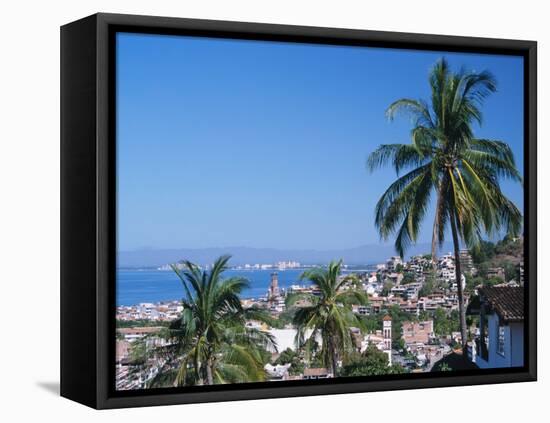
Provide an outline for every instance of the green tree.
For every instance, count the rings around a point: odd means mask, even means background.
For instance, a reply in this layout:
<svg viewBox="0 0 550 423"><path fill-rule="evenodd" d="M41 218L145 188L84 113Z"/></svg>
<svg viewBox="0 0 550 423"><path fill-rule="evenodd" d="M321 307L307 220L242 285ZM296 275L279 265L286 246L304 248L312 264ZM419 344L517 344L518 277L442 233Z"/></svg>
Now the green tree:
<svg viewBox="0 0 550 423"><path fill-rule="evenodd" d="M509 255L513 256L517 255L517 253L522 251L522 240L513 236L510 234L506 234L502 240L498 241L495 247L495 253L498 254Z"/></svg>
<svg viewBox="0 0 550 423"><path fill-rule="evenodd" d="M350 357L349 361L343 365L339 375L344 377L353 376L371 376L403 373L404 369L398 365L389 366L389 363L387 354L381 351L375 346L370 344L362 355L356 354Z"/></svg>
<svg viewBox="0 0 550 423"><path fill-rule="evenodd" d="M519 267L515 264L509 261L504 261L501 265L503 268L505 273L505 277L506 281L514 280L519 283Z"/></svg>
<svg viewBox="0 0 550 423"><path fill-rule="evenodd" d="M387 296L391 293L390 292L394 285L391 281L387 280L388 281L384 282L381 293L382 296Z"/></svg>
<svg viewBox="0 0 550 423"><path fill-rule="evenodd" d="M438 308L434 313L433 319L434 321L434 331L436 335L442 336L449 335L459 329L459 313L455 310L451 311L451 313L447 313L444 309Z"/></svg>
<svg viewBox="0 0 550 423"><path fill-rule="evenodd" d="M434 290L434 281L433 279L429 279L427 278L426 280L419 291L419 297L425 297L432 294Z"/></svg>
<svg viewBox="0 0 550 423"><path fill-rule="evenodd" d="M401 279L401 284L409 284L415 282L416 278L414 273L412 272L405 272L402 281Z"/></svg>
<svg viewBox="0 0 550 423"><path fill-rule="evenodd" d="M282 352L273 364L280 365L291 364L289 371L290 374L293 375L303 374L304 368L305 367L298 353L289 348L288 348Z"/></svg>
<svg viewBox="0 0 550 423"><path fill-rule="evenodd" d="M424 282L420 290L418 295L421 297L424 297L429 295L433 293L436 287L436 272L434 269L430 269L427 274L425 278Z"/></svg>
<svg viewBox="0 0 550 423"><path fill-rule="evenodd" d="M449 324L448 326L447 317L445 311L441 308L437 308L434 313L433 319L434 321L434 330L435 334L441 336L446 335L450 335Z"/></svg>
<svg viewBox="0 0 550 423"><path fill-rule="evenodd" d="M478 273L477 271L477 276L482 278L483 279L487 278L488 273L490 266L489 267L489 262L481 262L477 267Z"/></svg>
<svg viewBox="0 0 550 423"><path fill-rule="evenodd" d="M181 269L172 265L173 270L181 281L185 295L182 300L183 310L180 318L173 322L166 335L173 343L163 350L178 363L176 385L225 383L232 382L261 381L265 380L264 362L266 349L276 351L276 345L273 338L267 333L245 326L246 319L251 318L259 320L267 319L263 312L253 309L243 310L238 294L249 285L245 279L237 277L223 279L223 273L231 256L222 256L215 261L210 271L204 270L189 261L184 261Z"/></svg>
<svg viewBox="0 0 550 423"><path fill-rule="evenodd" d="M149 357L149 349L145 338L141 338L136 340L130 344L130 352L129 356L130 360L133 365L144 365Z"/></svg>
<svg viewBox="0 0 550 423"><path fill-rule="evenodd" d="M405 350L406 346L404 339L400 337L401 338L397 339L394 343L392 340L392 348L396 350L401 351Z"/></svg>
<svg viewBox="0 0 550 423"><path fill-rule="evenodd" d="M477 276L467 275L466 278L466 285L465 290L469 292L473 292L477 286L482 285L483 285L484 281L483 277Z"/></svg>
<svg viewBox="0 0 550 423"><path fill-rule="evenodd" d="M316 268L303 272L301 279L308 280L319 288L320 295L304 294L290 295L287 299L287 307L293 306L298 299L306 299L312 305L296 309L293 322L297 329L296 342L299 347L309 348L309 344L314 343L318 336L322 341L320 356L323 363L336 376L338 360L353 349L353 337L349 327L362 327L362 322L352 311L352 304L368 304L368 298L364 292L356 287L352 280L341 276L342 261L331 261L327 268Z"/></svg>
<svg viewBox="0 0 550 423"><path fill-rule="evenodd" d="M428 311L424 310L420 311L420 312L418 317L419 321L425 321L429 320L431 316L430 315Z"/></svg>
<svg viewBox="0 0 550 423"><path fill-rule="evenodd" d="M409 245L417 240L421 224L431 203L431 198L435 194L435 216L432 228L432 257L436 258L437 244L441 245L449 227L452 237L456 267L456 278L460 282L462 273L459 254L461 241L470 249L477 245L483 232L493 233L504 228L511 234L519 233L522 220L520 210L500 191L499 178L521 181L510 146L501 141L475 138L472 125L482 122L481 106L485 98L496 89L496 81L487 70L479 73L462 71L453 74L444 58L434 65L429 77L431 92L430 104L425 101L405 98L392 103L386 112L391 120L399 112L409 113L414 118L410 144L383 144L369 156L368 166L371 171L391 162L398 175L406 170L383 194L375 208L375 224L384 240L396 232L395 248L402 257ZM458 295L461 320L462 346L465 352L467 339L464 300L462 284L458 283Z"/></svg>
<svg viewBox="0 0 550 423"><path fill-rule="evenodd" d="M473 262L477 265L488 261L494 257L495 253L495 245L491 242L483 240L479 240L481 241L471 250L471 254Z"/></svg>
<svg viewBox="0 0 550 423"><path fill-rule="evenodd" d="M452 371L452 369L449 365L448 363L444 363L440 366L439 371L444 372Z"/></svg>
<svg viewBox="0 0 550 423"><path fill-rule="evenodd" d="M416 315L404 311L400 309L398 305L395 304L388 307L387 313L392 319L392 343L398 343L402 338L402 323L405 321L411 321L417 319ZM383 315L381 315L380 320L379 327L383 326L382 325L382 321Z"/></svg>
<svg viewBox="0 0 550 423"><path fill-rule="evenodd" d="M377 315L370 315L366 316L360 316L360 318L362 322L362 326L367 333L375 332L381 325L381 318Z"/></svg>
<svg viewBox="0 0 550 423"><path fill-rule="evenodd" d="M501 284L504 282L500 277L490 277L492 278L487 278L483 280L483 285L489 287Z"/></svg>

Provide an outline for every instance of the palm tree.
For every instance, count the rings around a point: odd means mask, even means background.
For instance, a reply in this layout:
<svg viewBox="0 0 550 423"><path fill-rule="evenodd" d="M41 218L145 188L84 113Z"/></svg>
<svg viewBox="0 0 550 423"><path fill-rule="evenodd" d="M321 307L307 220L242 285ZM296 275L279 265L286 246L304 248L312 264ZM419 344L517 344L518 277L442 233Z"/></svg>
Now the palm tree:
<svg viewBox="0 0 550 423"><path fill-rule="evenodd" d="M231 256L222 256L215 261L210 271L202 270L195 264L184 260L182 269L175 265L171 267L182 283L185 295L182 300L183 310L180 318L173 322L166 336L172 343L163 349L171 359L167 368L174 367L173 362L177 363L176 385L188 384L203 384L249 382L266 380L262 355L268 350L276 351L275 341L269 333L247 327L245 323L247 318L262 319L267 317L258 309L243 309L238 295L248 286L248 282L241 277L221 278Z"/></svg>
<svg viewBox="0 0 550 423"><path fill-rule="evenodd" d="M366 304L368 300L366 294L353 285L355 280L349 277L341 277L342 260L329 262L328 268L316 268L303 272L300 278L308 280L318 287L321 296L310 294L295 294L287 297L287 307L292 307L300 299L306 301L306 306L297 308L293 318L293 323L297 329L296 342L299 347L306 347L309 351L318 338L322 339L321 357L325 366L336 376L338 359L352 349L353 341L351 327L362 327L362 321L352 312L351 304Z"/></svg>
<svg viewBox="0 0 550 423"><path fill-rule="evenodd" d="M510 147L502 141L475 138L473 128L474 123L482 124L481 105L486 97L496 90L496 80L487 70L479 73L462 71L453 74L444 58L434 65L429 77L431 92L430 105L426 101L403 98L392 103L386 111L391 121L398 112L406 112L414 118L410 143L382 145L369 156L367 165L371 172L390 161L399 177L391 184L378 201L375 211L375 222L383 240L396 232L395 248L401 256L412 242L416 241L420 226L431 204L431 198L435 193L435 215L432 231L432 258L435 266L437 245L441 246L450 227L454 250L458 292L462 345L465 350L467 339L459 246L461 242L469 248L477 246L483 233L493 234L504 229L511 234L518 234L522 220L521 212L501 191L498 179L505 178L521 182L521 177L516 167ZM402 170L408 171L400 176Z"/></svg>

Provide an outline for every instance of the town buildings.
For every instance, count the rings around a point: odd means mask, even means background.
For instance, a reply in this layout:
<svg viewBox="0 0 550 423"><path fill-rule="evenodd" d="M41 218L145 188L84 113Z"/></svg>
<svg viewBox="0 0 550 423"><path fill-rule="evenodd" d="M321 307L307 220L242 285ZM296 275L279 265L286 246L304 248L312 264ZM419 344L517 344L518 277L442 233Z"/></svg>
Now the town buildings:
<svg viewBox="0 0 550 423"><path fill-rule="evenodd" d="M434 332L433 320L429 320L427 321L414 322L412 321L406 321L402 323L402 336L404 341L406 345L417 344L428 344L435 337Z"/></svg>
<svg viewBox="0 0 550 423"><path fill-rule="evenodd" d="M123 321L142 320L165 321L171 321L179 317L179 316L183 310L183 307L180 301L169 301L171 302L148 303L142 303L130 306L118 306L116 312L116 319Z"/></svg>
<svg viewBox="0 0 550 423"><path fill-rule="evenodd" d="M301 267L301 265L299 262L295 261L289 261L281 261L277 262L276 267L280 270L292 269L296 269Z"/></svg>
<svg viewBox="0 0 550 423"><path fill-rule="evenodd" d="M388 356L388 365L397 364L412 372L429 371L436 362L451 352L461 340L455 326L446 333L434 333L435 323L444 310L446 319L457 315L450 312L458 310L455 258L451 253L440 256L434 264L429 255L412 257L407 262L393 256L381 265L364 267L356 271L347 269L346 274L353 272L369 300L367 304L352 304L352 311L370 324L376 324L376 330L366 333L358 328L350 328L357 352L364 353L369 345L373 345ZM473 303L479 291L481 301L475 314L480 316L479 328L471 327L470 335L475 339L468 344L470 360L482 368L509 367L523 365L523 289L507 284L491 288L481 287L464 292L465 304ZM296 344L296 330L285 311L285 297L290 293L306 293L321 296L319 288L313 285L292 285L281 289L278 272L270 269L269 285L264 295L253 299L241 299L242 308L257 307L269 311L273 318L282 320L272 327L263 322L250 320L245 323L248 328L269 332L277 343L279 352L289 349L295 351L299 357L303 353ZM140 370L136 370L130 359L133 342L147 337L149 346L155 346L155 333L160 327L118 328L116 348L117 382L120 376L122 389L133 389L146 383L162 361L157 357ZM124 321L149 320L156 326L162 326L160 322L173 320L179 317L183 309L179 301L155 303L146 303L117 307L117 320ZM303 374L288 375L289 363L265 365L270 380L313 379L333 377L326 368L310 367L310 363L302 362L305 367ZM475 272L470 254L465 249L459 253L464 272ZM489 277L505 278L503 268L489 269ZM299 263L290 261L275 264L272 268L291 268ZM296 302L295 307L311 306L315 299ZM519 264L519 285L523 283L522 263ZM316 344L323 345L320 336ZM401 326L401 333L397 330L399 321Z"/></svg>

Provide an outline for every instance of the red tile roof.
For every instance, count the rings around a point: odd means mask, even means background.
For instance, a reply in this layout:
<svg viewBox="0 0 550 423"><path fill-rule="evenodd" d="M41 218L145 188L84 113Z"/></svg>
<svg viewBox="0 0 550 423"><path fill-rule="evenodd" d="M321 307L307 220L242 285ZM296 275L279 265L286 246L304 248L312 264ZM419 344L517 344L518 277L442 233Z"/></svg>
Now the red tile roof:
<svg viewBox="0 0 550 423"><path fill-rule="evenodd" d="M306 368L304 371L303 375L306 376L324 376L328 374L328 370L325 368Z"/></svg>
<svg viewBox="0 0 550 423"><path fill-rule="evenodd" d="M496 286L494 287L485 287L480 289L480 294L490 306L499 316L502 320L509 322L519 322L524 320L524 291L523 287Z"/></svg>

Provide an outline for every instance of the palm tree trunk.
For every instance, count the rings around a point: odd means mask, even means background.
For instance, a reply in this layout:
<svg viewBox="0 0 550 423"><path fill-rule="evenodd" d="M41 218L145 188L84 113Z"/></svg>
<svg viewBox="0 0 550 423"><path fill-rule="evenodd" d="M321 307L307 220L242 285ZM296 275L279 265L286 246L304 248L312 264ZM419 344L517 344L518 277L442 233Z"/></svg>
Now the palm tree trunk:
<svg viewBox="0 0 550 423"><path fill-rule="evenodd" d="M330 339L329 350L331 362L331 369L333 377L337 376L336 372L337 370L337 360L336 347L335 349L333 338L332 340L332 336Z"/></svg>
<svg viewBox="0 0 550 423"><path fill-rule="evenodd" d="M439 215L438 211L441 206L442 197L441 190L441 183L437 190L437 194L436 213L433 226L432 239L431 249L432 259L432 265L434 272L437 268L437 246L439 226L440 222L439 221Z"/></svg>
<svg viewBox="0 0 550 423"><path fill-rule="evenodd" d="M213 377L213 363L210 359L207 363L206 367L207 379L207 385L212 385L214 384Z"/></svg>
<svg viewBox="0 0 550 423"><path fill-rule="evenodd" d="M459 313L460 325L461 341L463 354L463 358L466 359L467 350L466 346L467 342L467 330L466 323L464 302L462 282L462 276L460 258L460 253L456 217L454 210L452 210L450 214L450 219L453 241L455 260L455 274L458 291Z"/></svg>

